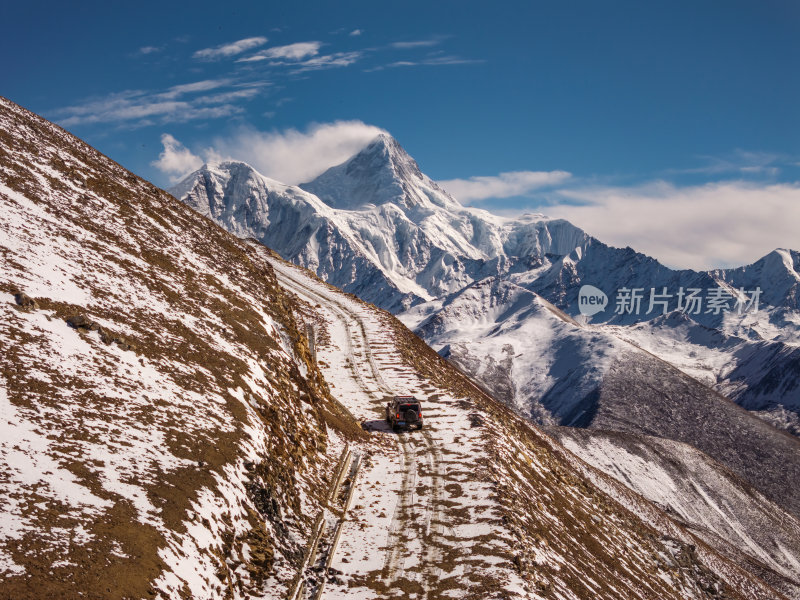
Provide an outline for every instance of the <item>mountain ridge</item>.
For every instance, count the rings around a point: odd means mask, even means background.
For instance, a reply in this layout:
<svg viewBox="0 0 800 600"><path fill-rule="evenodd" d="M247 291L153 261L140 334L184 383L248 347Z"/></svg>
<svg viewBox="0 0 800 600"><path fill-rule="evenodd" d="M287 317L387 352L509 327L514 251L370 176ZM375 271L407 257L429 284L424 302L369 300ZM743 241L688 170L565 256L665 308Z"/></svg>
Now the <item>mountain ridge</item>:
<svg viewBox="0 0 800 600"><path fill-rule="evenodd" d="M325 177L304 186L340 209L321 202L345 223L342 230L366 232L359 240L375 257L370 266L388 280L409 282L407 301L389 301L377 291L371 270L360 271L367 289L344 288L392 312L434 348L510 406L536 423L654 436L685 443L795 516L799 509L786 475L799 469L797 440L771 426L797 432L797 375L800 357L794 350L800 340L800 316L795 308L797 253L779 249L743 268L707 271L673 270L632 248L611 248L569 223L534 215L512 221L470 208L441 209L448 203L425 202L425 181L417 171L387 168L393 154L385 139L328 171ZM765 285L757 312L748 313L675 310L675 294L679 289L722 290L733 304L739 288L749 291ZM648 315L616 312L613 291L623 289L672 291L672 307ZM577 299L582 285L594 285L608 292L611 305L594 319L581 316ZM391 180L387 188L372 192L388 172L407 174L408 181ZM787 565L776 579L796 594L796 583L785 580ZM336 284L334 271L315 269L322 279ZM460 256L452 241L473 246L469 253ZM378 175L372 181L368 167L378 161ZM713 468L703 471L702 477L717 478ZM368 181L362 189L347 177ZM397 270L405 262L413 267L409 272ZM714 483L700 479L695 483L702 488ZM407 190L420 202L408 201ZM283 256L302 266L301 259Z"/></svg>
<svg viewBox="0 0 800 600"><path fill-rule="evenodd" d="M244 163L231 162L204 165L170 190L174 195L242 237L253 237L275 249L287 260L312 269L327 281L394 312L457 290L476 279L513 268L507 249L537 254L533 260L545 260L547 254L567 252L586 238L584 233L565 221L537 218L511 222L478 209L463 207L424 174L393 138L383 135L347 161L328 170L313 181L299 186L286 186L262 176ZM371 290L372 286L360 287L350 265L356 265L372 283L380 279L383 296ZM285 207L283 222L269 219L270 202ZM276 238L276 229L291 230L295 235L290 242ZM325 230L316 222L308 224L310 219L323 220ZM356 198L346 204L341 198ZM208 179L218 180L210 188ZM324 198L310 192L317 189ZM330 195L319 190L332 189Z"/></svg>

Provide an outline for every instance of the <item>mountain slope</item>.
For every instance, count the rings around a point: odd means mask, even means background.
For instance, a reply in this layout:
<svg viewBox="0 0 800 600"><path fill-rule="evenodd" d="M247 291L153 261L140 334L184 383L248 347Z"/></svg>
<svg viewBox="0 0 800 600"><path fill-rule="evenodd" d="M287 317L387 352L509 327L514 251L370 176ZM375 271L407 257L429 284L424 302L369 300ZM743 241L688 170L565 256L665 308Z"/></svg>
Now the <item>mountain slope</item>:
<svg viewBox="0 0 800 600"><path fill-rule="evenodd" d="M484 385L520 412L541 423L584 427L654 435L691 444L737 473L792 514L800 515L800 505L792 483L800 474L800 440L774 429L710 388L630 342L607 327L584 326L528 290L501 279L486 279L447 299L438 311L427 317L416 330L432 347L468 372L475 374ZM400 318L412 323L420 316L412 312Z"/></svg>
<svg viewBox="0 0 800 600"><path fill-rule="evenodd" d="M607 292L612 305L590 319L594 325L609 325L614 336L643 347L728 396L774 425L793 432L800 427L800 390L796 384L800 360L796 351L800 336L798 252L779 249L746 268L702 272L672 270L633 250L608 247L567 222L532 214L509 220L472 208L462 207L426 175L394 139L384 133L346 162L333 167L300 189L263 178L241 162L206 166L173 189L174 194L240 237L253 237L275 249L284 259L309 268L329 282L402 317L412 328L437 311L455 294L466 294L473 283L492 276L530 291L582 323L588 320L579 314L578 290L587 283ZM676 311L678 290L709 290L719 287L734 295L761 289L758 311L743 314L701 311L692 314ZM570 372L573 353L563 352L551 361L552 375L543 374L539 382L504 383L502 394L513 405L534 408L545 381L557 396L572 386L560 374ZM470 368L472 373L503 373L504 348L495 332L491 339L473 335ZM644 298L638 315L614 311L617 289L640 289ZM657 307L648 313L650 289L671 293L667 316ZM714 331L730 340L722 345L694 336L699 330ZM580 355L591 356L591 346L564 339ZM450 314L452 329L466 329L470 323L458 324ZM439 339L425 338L440 349ZM519 328L516 320L503 330Z"/></svg>
<svg viewBox="0 0 800 600"><path fill-rule="evenodd" d="M565 446L586 461L626 485L663 509L705 541L733 560L758 574L763 579L790 596L800 596L800 521L779 508L716 461L689 445L651 436L562 427L547 429Z"/></svg>
<svg viewBox="0 0 800 600"><path fill-rule="evenodd" d="M245 245L164 192L139 179L62 130L6 100L0 98L0 346L0 507L0 563L3 597L275 597L293 575L310 525L308 516L319 504L328 464L326 422L342 411L328 394L269 265Z"/></svg>
<svg viewBox="0 0 800 600"><path fill-rule="evenodd" d="M388 314L324 284L295 267L276 259L272 262L281 284L298 296L298 305L307 305L303 313L319 327L319 362L331 387L370 433L370 444L361 446L363 467L350 518L341 531L341 557L331 563L336 572L325 588L325 597L342 598L398 597L403 598L459 596L521 598L609 598L782 597L639 497L635 497L611 479L603 480L604 493L580 471L590 469L569 452L479 389ZM393 435L381 416L385 399L401 392L421 397L426 421L424 430ZM393 493L400 495L393 511L390 499Z"/></svg>

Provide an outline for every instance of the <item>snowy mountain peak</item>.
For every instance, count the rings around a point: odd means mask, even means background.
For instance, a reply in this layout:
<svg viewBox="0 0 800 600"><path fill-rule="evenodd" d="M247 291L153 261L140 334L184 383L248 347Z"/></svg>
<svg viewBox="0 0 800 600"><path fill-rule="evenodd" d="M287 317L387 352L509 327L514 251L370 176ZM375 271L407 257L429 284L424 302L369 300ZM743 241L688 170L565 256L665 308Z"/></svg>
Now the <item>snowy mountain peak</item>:
<svg viewBox="0 0 800 600"><path fill-rule="evenodd" d="M800 252L793 250L778 248L750 265L732 269L713 271L712 275L738 289L753 290L761 288L761 302L774 306L788 308L794 310L800 310Z"/></svg>
<svg viewBox="0 0 800 600"><path fill-rule="evenodd" d="M244 162L234 161L215 163L206 163L199 169L189 175L168 191L178 198L187 198L186 203L206 216L213 217L220 207L216 200L224 196L229 184L233 182L240 187L259 188L261 183L261 177L254 168Z"/></svg>
<svg viewBox="0 0 800 600"><path fill-rule="evenodd" d="M421 172L417 163L391 135L380 134L358 153L340 165L332 167L310 182L301 184L301 188L316 195L332 208L353 210L375 205L393 204L405 210L430 210L435 206L451 209L460 207L456 201L433 181Z"/></svg>
<svg viewBox="0 0 800 600"><path fill-rule="evenodd" d="M417 163L404 149L395 138L387 134L379 134L369 145L348 161L348 172L354 173L360 168L367 166L375 167L382 163L387 167L393 169L397 175L403 178L424 178Z"/></svg>
<svg viewBox="0 0 800 600"><path fill-rule="evenodd" d="M415 160L389 134L381 134L348 160L332 168L304 186L288 186L258 174L250 165L234 161L207 164L170 190L176 197L238 236L257 239L291 261L314 270L323 279L395 313L420 302L446 296L484 277L509 272L544 268L555 258L568 254L589 240L583 231L565 221L548 219L542 215L528 215L512 221L475 208L463 207L421 171Z"/></svg>
<svg viewBox="0 0 800 600"><path fill-rule="evenodd" d="M172 188L176 196L180 197L176 192L186 192L199 178L204 177L208 180L215 180L221 182L228 182L233 181L255 185L264 184L284 189L286 185L264 176L249 164L241 161L231 161L208 162L187 177Z"/></svg>
<svg viewBox="0 0 800 600"><path fill-rule="evenodd" d="M795 279L800 281L800 252L790 249L778 248L771 252L761 260L772 263L783 267L787 273Z"/></svg>

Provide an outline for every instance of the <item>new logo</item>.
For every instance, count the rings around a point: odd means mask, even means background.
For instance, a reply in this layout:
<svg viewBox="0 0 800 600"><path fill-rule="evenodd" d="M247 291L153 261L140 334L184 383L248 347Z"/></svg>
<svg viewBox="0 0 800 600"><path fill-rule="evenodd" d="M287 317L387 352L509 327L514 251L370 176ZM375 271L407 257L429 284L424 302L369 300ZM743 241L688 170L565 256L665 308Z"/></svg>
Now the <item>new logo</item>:
<svg viewBox="0 0 800 600"><path fill-rule="evenodd" d="M578 304L579 310L582 315L588 316L592 316L604 310L608 304L608 296L601 290L591 285L584 285L579 289Z"/></svg>

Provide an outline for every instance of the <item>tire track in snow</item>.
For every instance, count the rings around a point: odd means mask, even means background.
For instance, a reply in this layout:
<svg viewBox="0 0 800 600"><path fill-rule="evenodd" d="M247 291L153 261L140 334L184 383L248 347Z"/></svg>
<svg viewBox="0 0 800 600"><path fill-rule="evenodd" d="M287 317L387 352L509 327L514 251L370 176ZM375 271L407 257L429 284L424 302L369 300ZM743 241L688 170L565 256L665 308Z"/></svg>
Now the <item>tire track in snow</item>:
<svg viewBox="0 0 800 600"><path fill-rule="evenodd" d="M426 567L424 585L426 593L440 580L442 571L440 566L443 555L442 546L444 542L444 514L442 501L443 497L443 488L441 468L442 460L441 451L429 430L423 430L423 439L426 444L431 473L431 482L428 505L427 518L425 533L425 544L424 563Z"/></svg>
<svg viewBox="0 0 800 600"><path fill-rule="evenodd" d="M384 559L383 576L389 585L393 584L404 570L405 562L404 531L411 531L407 525L412 508L415 490L417 470L416 453L403 432L398 436L401 447L402 488L397 502L387 537L387 548Z"/></svg>

